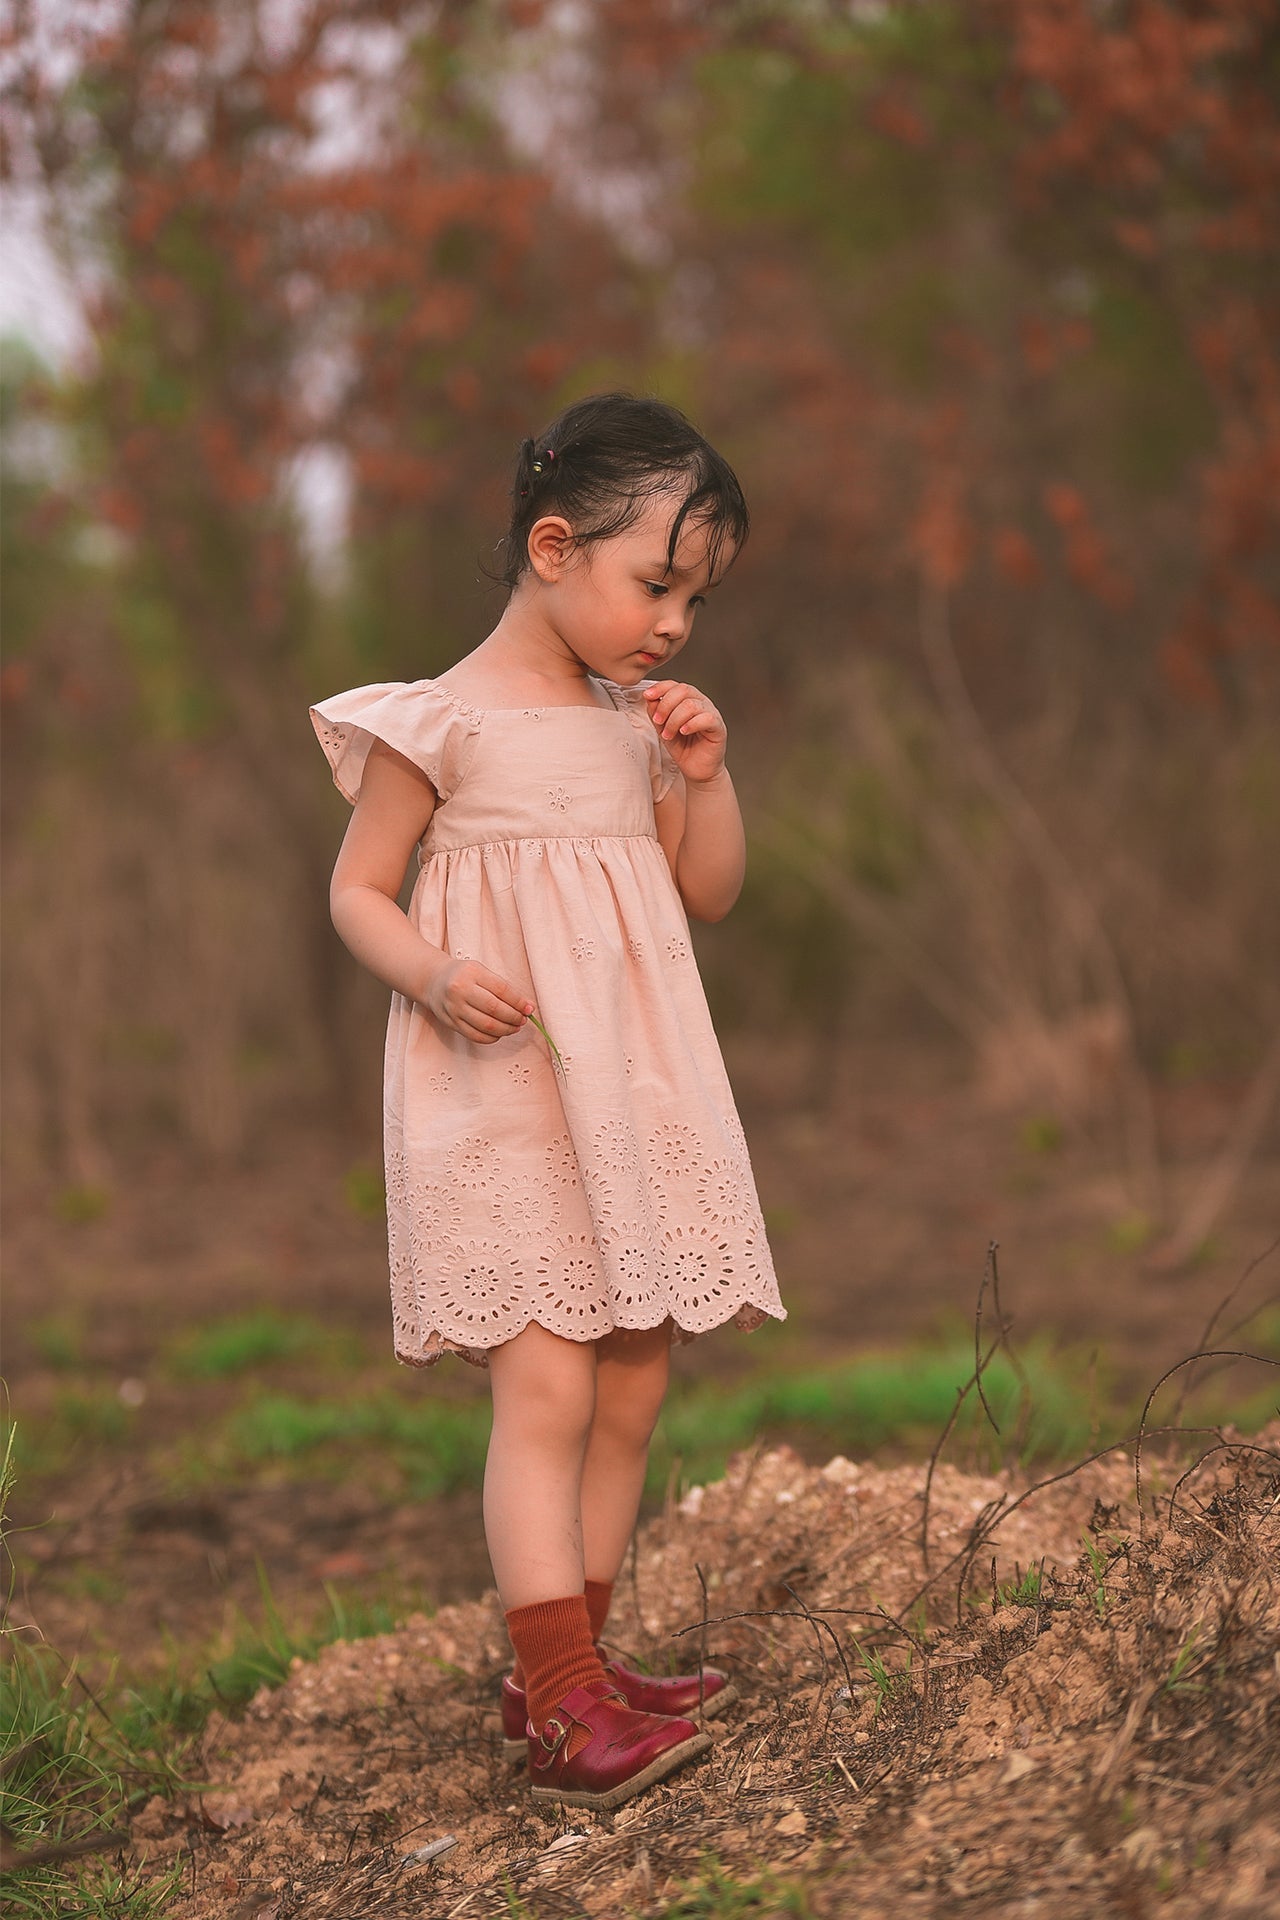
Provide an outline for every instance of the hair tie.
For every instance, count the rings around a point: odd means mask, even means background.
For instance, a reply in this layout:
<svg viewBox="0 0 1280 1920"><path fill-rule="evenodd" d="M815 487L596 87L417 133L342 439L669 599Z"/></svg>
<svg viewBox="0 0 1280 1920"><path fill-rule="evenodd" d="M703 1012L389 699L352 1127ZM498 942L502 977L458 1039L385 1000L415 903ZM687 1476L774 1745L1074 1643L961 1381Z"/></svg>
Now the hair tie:
<svg viewBox="0 0 1280 1920"><path fill-rule="evenodd" d="M556 457L554 449L548 447L545 451L545 459L549 463L554 461ZM543 465L541 461L535 461L533 464L533 472L539 474L543 473Z"/></svg>

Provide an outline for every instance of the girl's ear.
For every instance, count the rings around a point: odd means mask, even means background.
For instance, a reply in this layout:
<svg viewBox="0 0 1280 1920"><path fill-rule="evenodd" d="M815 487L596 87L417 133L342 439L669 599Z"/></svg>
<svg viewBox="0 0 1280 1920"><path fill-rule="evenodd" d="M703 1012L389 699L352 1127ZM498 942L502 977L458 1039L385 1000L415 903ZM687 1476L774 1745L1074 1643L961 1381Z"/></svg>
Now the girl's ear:
<svg viewBox="0 0 1280 1920"><path fill-rule="evenodd" d="M573 531L568 521L562 517L548 515L537 520L529 531L527 543L530 564L540 579L549 585L558 580L568 564L574 546Z"/></svg>

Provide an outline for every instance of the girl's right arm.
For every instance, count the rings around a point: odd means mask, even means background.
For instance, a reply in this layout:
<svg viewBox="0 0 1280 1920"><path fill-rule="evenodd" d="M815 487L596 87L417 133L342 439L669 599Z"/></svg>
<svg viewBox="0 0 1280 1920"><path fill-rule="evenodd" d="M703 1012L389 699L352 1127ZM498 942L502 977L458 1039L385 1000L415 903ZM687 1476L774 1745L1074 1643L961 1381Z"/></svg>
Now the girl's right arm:
<svg viewBox="0 0 1280 1920"><path fill-rule="evenodd" d="M439 1022L469 1040L490 1043L516 1032L534 1009L527 995L473 959L459 959L424 941L397 903L412 849L421 838L435 808L436 794L425 774L407 757L375 738L365 764L359 795L335 865L330 888L330 912L336 930L356 959L393 990L424 1006Z"/></svg>

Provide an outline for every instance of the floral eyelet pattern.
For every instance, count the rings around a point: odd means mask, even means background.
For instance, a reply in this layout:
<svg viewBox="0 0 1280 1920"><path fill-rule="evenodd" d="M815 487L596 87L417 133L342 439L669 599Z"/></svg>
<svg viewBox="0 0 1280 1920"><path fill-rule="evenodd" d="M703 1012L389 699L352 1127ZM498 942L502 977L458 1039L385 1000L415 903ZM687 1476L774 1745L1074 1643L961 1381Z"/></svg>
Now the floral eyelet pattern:
<svg viewBox="0 0 1280 1920"><path fill-rule="evenodd" d="M581 963L594 959L596 950L594 942L584 936L580 936L573 943L570 949L575 960Z"/></svg>
<svg viewBox="0 0 1280 1920"><path fill-rule="evenodd" d="M539 1257L537 1268L537 1288L547 1307L565 1329L571 1326L580 1331L606 1331L613 1324L595 1240L590 1233L560 1235Z"/></svg>
<svg viewBox="0 0 1280 1920"><path fill-rule="evenodd" d="M531 1174L521 1174L502 1182L493 1193L491 1207L495 1229L503 1236L523 1242L535 1239L557 1227L561 1214L561 1204L556 1191L542 1179Z"/></svg>
<svg viewBox="0 0 1280 1920"><path fill-rule="evenodd" d="M660 1125L650 1133L648 1144L649 1159L655 1175L660 1178L679 1178L693 1173L696 1168L698 1153L698 1137L690 1126L676 1121Z"/></svg>
<svg viewBox="0 0 1280 1920"><path fill-rule="evenodd" d="M633 1174L639 1165L639 1148L630 1122L622 1118L614 1118L603 1123L595 1129L592 1138L592 1160L611 1171L628 1175Z"/></svg>
<svg viewBox="0 0 1280 1920"><path fill-rule="evenodd" d="M475 1191L490 1186L501 1170L501 1164L497 1151L490 1141L481 1135L469 1134L462 1137L449 1151L445 1159L445 1169L448 1179L457 1186Z"/></svg>
<svg viewBox="0 0 1280 1920"><path fill-rule="evenodd" d="M739 1227L746 1226L754 1217L755 1207L743 1184L737 1164L726 1159L712 1159L698 1174L695 1190L699 1204L709 1219L717 1225Z"/></svg>

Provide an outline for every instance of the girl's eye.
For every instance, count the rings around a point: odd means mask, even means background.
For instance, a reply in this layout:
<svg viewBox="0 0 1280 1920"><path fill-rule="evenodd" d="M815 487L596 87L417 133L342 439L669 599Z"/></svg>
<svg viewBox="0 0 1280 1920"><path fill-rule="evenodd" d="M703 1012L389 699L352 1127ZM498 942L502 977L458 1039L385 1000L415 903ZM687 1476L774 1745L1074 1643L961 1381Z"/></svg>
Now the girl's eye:
<svg viewBox="0 0 1280 1920"><path fill-rule="evenodd" d="M655 596L663 596L668 592L668 588L664 583L649 581L645 581L644 584L648 591Z"/></svg>

